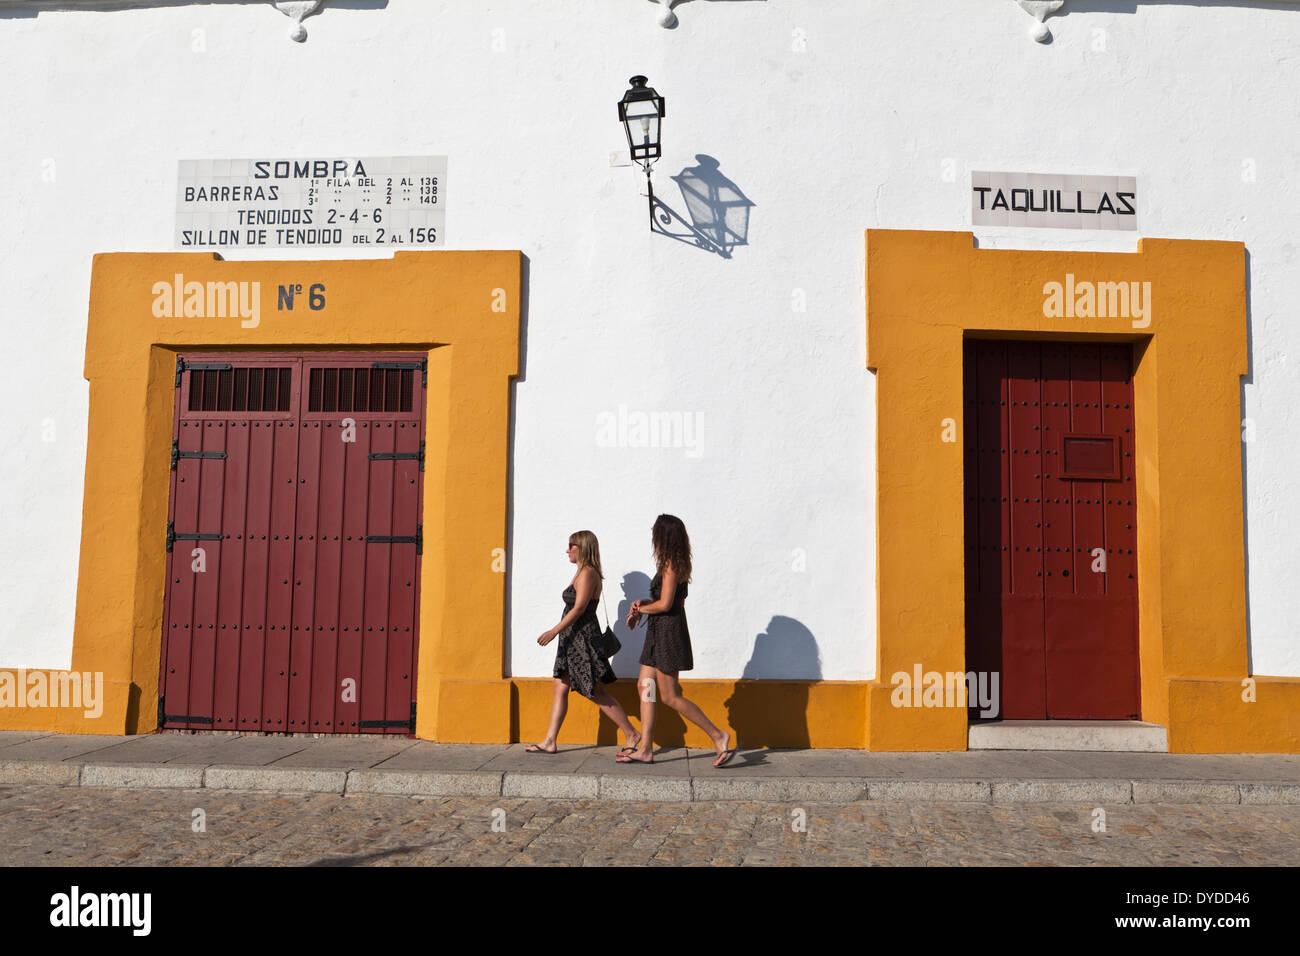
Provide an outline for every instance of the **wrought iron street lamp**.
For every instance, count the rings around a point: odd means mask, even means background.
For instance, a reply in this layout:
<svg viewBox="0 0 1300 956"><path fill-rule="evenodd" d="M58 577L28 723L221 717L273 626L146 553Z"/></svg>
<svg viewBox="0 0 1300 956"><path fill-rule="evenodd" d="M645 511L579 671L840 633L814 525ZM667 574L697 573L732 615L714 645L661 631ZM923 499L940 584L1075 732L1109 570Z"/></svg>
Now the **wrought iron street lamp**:
<svg viewBox="0 0 1300 956"><path fill-rule="evenodd" d="M665 114L665 100L654 89L647 86L647 77L640 75L629 78L630 86L618 104L619 119L624 125L629 145L630 156L633 161L641 163L646 175L652 230L654 217L654 198L651 177L652 162L661 157L661 121Z"/></svg>

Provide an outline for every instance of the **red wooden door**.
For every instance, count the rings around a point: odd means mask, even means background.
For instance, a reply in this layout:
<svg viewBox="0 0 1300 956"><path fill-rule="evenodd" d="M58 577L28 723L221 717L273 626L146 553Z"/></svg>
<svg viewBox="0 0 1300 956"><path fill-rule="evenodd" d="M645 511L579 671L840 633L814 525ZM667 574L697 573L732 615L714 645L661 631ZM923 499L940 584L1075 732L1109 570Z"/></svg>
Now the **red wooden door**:
<svg viewBox="0 0 1300 956"><path fill-rule="evenodd" d="M292 726L316 732L385 732L411 724L415 687L415 661L420 553L422 549L421 501L423 450L424 379L419 356L350 356L313 358L304 362L307 396L300 441L303 469L297 515L300 592L295 607L295 624L315 637L298 645L290 701Z"/></svg>
<svg viewBox="0 0 1300 956"><path fill-rule="evenodd" d="M1011 719L1137 719L1140 709L1137 632L1132 363L1130 345L968 340L965 355L966 594L967 668L1000 674L1000 717Z"/></svg>
<svg viewBox="0 0 1300 956"><path fill-rule="evenodd" d="M321 355L188 355L178 362L160 701L160 726L171 728L293 732L413 732L423 456L424 357L419 355Z"/></svg>

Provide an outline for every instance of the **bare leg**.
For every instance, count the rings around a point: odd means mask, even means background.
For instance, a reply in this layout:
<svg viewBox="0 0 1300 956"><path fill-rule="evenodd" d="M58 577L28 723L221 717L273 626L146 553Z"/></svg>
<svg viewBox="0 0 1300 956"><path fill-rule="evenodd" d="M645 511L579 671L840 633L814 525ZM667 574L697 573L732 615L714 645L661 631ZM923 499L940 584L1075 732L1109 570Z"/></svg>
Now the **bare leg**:
<svg viewBox="0 0 1300 956"><path fill-rule="evenodd" d="M640 699L641 723L642 729L638 748L634 751L618 758L622 762L653 762L653 733L655 721L657 680L659 673L656 669L647 665L641 665L638 681L638 692Z"/></svg>
<svg viewBox="0 0 1300 956"><path fill-rule="evenodd" d="M566 671L561 677L555 678L553 688L553 702L550 723L546 737L539 745L534 745L537 749L552 753L558 749L557 742L558 734L567 713L568 693L571 686Z"/></svg>
<svg viewBox="0 0 1300 956"><path fill-rule="evenodd" d="M628 746L635 746L640 743L641 736L632 725L621 705L603 686L597 685L592 698L603 714L611 720L623 731Z"/></svg>
<svg viewBox="0 0 1300 956"><path fill-rule="evenodd" d="M716 727L693 702L683 696L676 674L660 672L658 684L662 701L706 732L713 741L719 756L728 749L730 735Z"/></svg>

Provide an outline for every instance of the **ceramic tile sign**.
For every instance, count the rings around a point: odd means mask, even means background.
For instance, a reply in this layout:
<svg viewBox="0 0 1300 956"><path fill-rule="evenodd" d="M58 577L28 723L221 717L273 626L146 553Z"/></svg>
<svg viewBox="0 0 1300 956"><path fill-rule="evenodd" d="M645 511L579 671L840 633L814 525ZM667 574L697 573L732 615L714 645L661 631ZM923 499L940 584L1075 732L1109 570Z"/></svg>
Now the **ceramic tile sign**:
<svg viewBox="0 0 1300 956"><path fill-rule="evenodd" d="M308 246L410 248L440 248L444 245L447 157L342 158L338 157L180 160L177 181L176 247L185 251Z"/></svg>
<svg viewBox="0 0 1300 956"><path fill-rule="evenodd" d="M1021 226L1051 228L1136 231L1137 227L1137 177L1065 175L972 171L972 226Z"/></svg>

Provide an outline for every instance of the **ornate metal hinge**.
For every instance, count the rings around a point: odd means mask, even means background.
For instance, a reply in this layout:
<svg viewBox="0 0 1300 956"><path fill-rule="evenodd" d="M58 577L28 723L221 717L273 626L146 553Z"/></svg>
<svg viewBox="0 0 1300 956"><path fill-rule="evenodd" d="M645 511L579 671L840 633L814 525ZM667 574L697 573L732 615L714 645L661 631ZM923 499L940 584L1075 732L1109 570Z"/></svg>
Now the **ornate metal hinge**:
<svg viewBox="0 0 1300 956"><path fill-rule="evenodd" d="M367 535L364 540L368 543L412 543L416 545L416 555L422 554L422 524L418 524L415 535L394 536L390 535Z"/></svg>
<svg viewBox="0 0 1300 956"><path fill-rule="evenodd" d="M166 551L170 553L173 549L174 542L178 540L213 541L219 541L224 539L224 534L217 533L175 532L174 527L174 521L169 521L167 526L166 543Z"/></svg>
<svg viewBox="0 0 1300 956"><path fill-rule="evenodd" d="M228 370L232 368L231 363L186 363L182 357L178 355L176 362L175 380L174 385L178 388L180 387L183 373L188 370L198 369L199 370Z"/></svg>
<svg viewBox="0 0 1300 956"><path fill-rule="evenodd" d="M166 714L164 703L165 697L160 695L158 699L158 728L162 729L167 722L179 722L209 724L214 723L214 718L209 716Z"/></svg>
<svg viewBox="0 0 1300 956"><path fill-rule="evenodd" d="M427 387L427 357L417 362L372 362L371 369L403 370L408 369L421 371L421 381L422 387Z"/></svg>
<svg viewBox="0 0 1300 956"><path fill-rule="evenodd" d="M223 460L227 458L227 452L209 451L183 451L178 449L178 440L173 438L171 452L171 470L176 471L178 459L183 458L206 459L218 459ZM423 466L421 459L421 471Z"/></svg>
<svg viewBox="0 0 1300 956"><path fill-rule="evenodd" d="M425 452L425 440L420 440L419 452L388 452L370 453L368 457L371 461L380 460L418 460L419 464L419 470L424 472Z"/></svg>
<svg viewBox="0 0 1300 956"><path fill-rule="evenodd" d="M413 734L415 730L416 712L416 704L413 700L411 704L410 716L408 720L362 720L358 722L358 727L363 728L381 728L398 727L407 728Z"/></svg>

